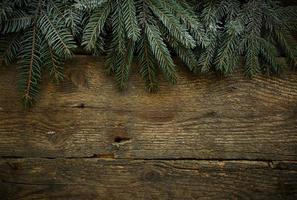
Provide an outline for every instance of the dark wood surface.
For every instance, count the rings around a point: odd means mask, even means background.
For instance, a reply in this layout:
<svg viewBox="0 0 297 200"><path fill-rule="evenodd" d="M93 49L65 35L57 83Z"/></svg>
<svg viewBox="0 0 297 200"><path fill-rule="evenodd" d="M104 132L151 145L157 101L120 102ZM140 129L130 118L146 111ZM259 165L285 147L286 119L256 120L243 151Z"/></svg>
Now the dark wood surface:
<svg viewBox="0 0 297 200"><path fill-rule="evenodd" d="M0 68L0 157L0 199L160 199L297 199L297 72L288 71L279 77L256 76L251 80L244 77L239 71L229 77L222 78L213 74L204 76L194 76L181 69L178 84L172 87L161 80L160 92L153 94L146 93L142 80L133 73L126 92L120 92L115 88L113 78L104 74L104 66L101 59L87 56L78 56L66 65L67 80L58 86L49 82L45 79L39 101L30 111L23 110L18 99L16 88L17 81L15 69Z"/></svg>
<svg viewBox="0 0 297 200"><path fill-rule="evenodd" d="M1 170L0 175L2 179L0 190L3 190L4 198L23 199L29 200L34 199L102 199L106 200L117 199L125 200L138 199L186 199L272 199L292 199L296 198L297 188L297 162L292 163L282 162L238 161L204 161L182 160L169 161L159 160L122 160L86 159L11 159L7 160L3 159L0 163Z"/></svg>

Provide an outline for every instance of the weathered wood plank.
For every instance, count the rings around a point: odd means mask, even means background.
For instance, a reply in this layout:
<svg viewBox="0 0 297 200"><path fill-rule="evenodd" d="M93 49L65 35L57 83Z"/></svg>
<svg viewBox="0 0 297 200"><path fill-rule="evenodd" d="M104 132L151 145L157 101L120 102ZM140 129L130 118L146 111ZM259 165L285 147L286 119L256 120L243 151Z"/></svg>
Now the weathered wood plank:
<svg viewBox="0 0 297 200"><path fill-rule="evenodd" d="M102 61L97 58L80 56L69 63L66 72L72 81L66 81L60 86L45 83L39 102L30 112L22 110L17 100L15 70L0 71L0 156L47 157L90 157L94 155L98 157L171 159L180 158L217 159L292 160L296 160L297 156L297 73L290 72L279 77L268 78L263 76L258 76L251 80L245 78L240 73L236 73L232 76L222 79L214 75L200 76L193 76L181 70L178 84L172 87L162 82L159 93L150 94L145 91L142 82L138 76L132 76L129 88L126 92L119 92L115 89L112 78L105 75Z"/></svg>
<svg viewBox="0 0 297 200"><path fill-rule="evenodd" d="M234 161L191 161L181 160L177 161L131 160L74 159L11 159L0 161L0 191L1 199L20 199L24 200L28 199L69 199L73 200L78 199L102 199L106 200L117 199L125 200L138 199L160 199L164 200L179 199L185 200L190 199L287 199L297 199L297 162L274 162L270 163L266 162Z"/></svg>

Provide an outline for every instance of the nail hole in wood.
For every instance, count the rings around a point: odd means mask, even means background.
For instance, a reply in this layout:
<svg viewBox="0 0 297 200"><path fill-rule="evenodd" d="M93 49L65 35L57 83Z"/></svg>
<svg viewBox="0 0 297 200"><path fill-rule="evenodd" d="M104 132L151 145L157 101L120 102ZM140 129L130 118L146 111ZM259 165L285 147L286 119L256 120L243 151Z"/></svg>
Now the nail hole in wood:
<svg viewBox="0 0 297 200"><path fill-rule="evenodd" d="M77 107L81 108L85 108L85 104L83 103L82 103Z"/></svg>
<svg viewBox="0 0 297 200"><path fill-rule="evenodd" d="M117 135L114 139L115 144L116 143L120 143L125 141L129 141L130 139L130 138L118 136Z"/></svg>

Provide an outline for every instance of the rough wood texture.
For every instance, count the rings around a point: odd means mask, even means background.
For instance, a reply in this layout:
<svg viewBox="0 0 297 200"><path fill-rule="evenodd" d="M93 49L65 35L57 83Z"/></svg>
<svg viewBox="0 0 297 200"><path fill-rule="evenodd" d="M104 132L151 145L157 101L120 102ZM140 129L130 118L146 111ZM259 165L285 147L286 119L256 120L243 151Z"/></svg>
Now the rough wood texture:
<svg viewBox="0 0 297 200"><path fill-rule="evenodd" d="M0 156L35 157L79 157L106 156L118 158L140 158L171 159L180 158L213 159L296 160L297 153L297 73L289 73L280 78L270 78L259 76L251 80L245 78L239 72L228 78L218 78L214 75L195 77L181 71L178 85L171 87L162 82L159 94L150 94L145 91L142 81L138 76L133 76L128 91L122 93L117 91L114 86L112 78L105 75L103 64L98 58L86 57L79 57L68 64L67 74L70 80L59 86L51 84L44 85L40 100L36 106L30 112L22 111L17 98L15 73L13 69L9 72L0 71L0 89L1 93L0 106Z"/></svg>
<svg viewBox="0 0 297 200"><path fill-rule="evenodd" d="M85 56L79 56L67 64L66 70L67 80L59 86L45 82L40 98L36 106L31 111L24 111L18 101L16 89L16 76L15 69L7 70L0 66L0 157L0 199L31 199L79 199L118 199L122 200L147 199L262 199L297 199L297 72L288 72L279 77L258 76L251 80L247 79L239 72L230 77L222 78L215 75L199 76L189 75L185 70L181 70L177 86L168 86L165 82L161 82L160 93L150 94L145 91L143 83L138 76L132 75L128 90L122 93L116 90L112 77L105 76L103 63L101 59Z"/></svg>
<svg viewBox="0 0 297 200"><path fill-rule="evenodd" d="M175 199L185 200L190 199L281 199L296 199L297 187L297 163L275 162L276 163L233 161L217 162L219 161L143 161L80 159L56 159L52 160L44 159L21 159L19 160L2 160L0 164L0 175L2 180L0 183L0 193L2 189L2 199L21 199L25 200L38 199L53 199L57 200L64 199L85 199L89 200L100 199L108 200L115 199L125 200L140 199L170 200Z"/></svg>

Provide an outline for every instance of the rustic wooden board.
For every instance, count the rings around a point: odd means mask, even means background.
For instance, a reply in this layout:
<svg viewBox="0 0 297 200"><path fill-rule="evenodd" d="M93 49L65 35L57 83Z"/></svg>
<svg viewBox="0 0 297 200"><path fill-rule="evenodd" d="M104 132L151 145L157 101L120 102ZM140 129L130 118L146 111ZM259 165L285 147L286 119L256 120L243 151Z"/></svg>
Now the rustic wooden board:
<svg viewBox="0 0 297 200"><path fill-rule="evenodd" d="M166 200L179 199L183 200L194 199L296 199L297 195L297 163L275 162L217 161L172 161L114 160L92 159L14 159L4 160L0 160L0 196L2 193L2 199L20 199L24 200L41 199L53 199L57 200L62 199L84 199L88 200L101 199L107 200L114 199L128 200L135 199L155 199Z"/></svg>
<svg viewBox="0 0 297 200"><path fill-rule="evenodd" d="M100 59L86 56L78 56L68 64L66 73L69 80L58 86L51 84L44 84L40 100L31 111L23 111L18 101L16 89L16 74L14 69L0 71L0 156L7 157L98 157L152 159L237 159L260 160L296 160L297 156L297 72L289 72L281 77L272 77L258 76L251 80L247 79L240 73L235 73L232 77L220 78L214 75L200 76L189 75L186 71L181 71L178 84L172 87L162 81L159 93L150 94L145 91L143 83L138 76L132 76L128 90L124 92L118 92L111 77L105 76L103 64Z"/></svg>
<svg viewBox="0 0 297 200"><path fill-rule="evenodd" d="M16 89L16 74L14 69L8 70L0 67L0 157L0 199L8 200L21 199L25 200L38 199L91 199L119 199L123 200L150 199L297 199L297 72L288 72L280 77L257 76L252 80L246 79L239 71L230 77L222 78L215 75L199 76L189 75L186 71L181 70L178 84L173 87L161 82L160 93L150 94L145 91L143 83L138 76L132 75L128 91L118 92L114 86L112 78L105 75L102 60L87 56L77 56L66 68L67 80L58 86L44 82L39 102L31 111L24 111L18 101Z"/></svg>

